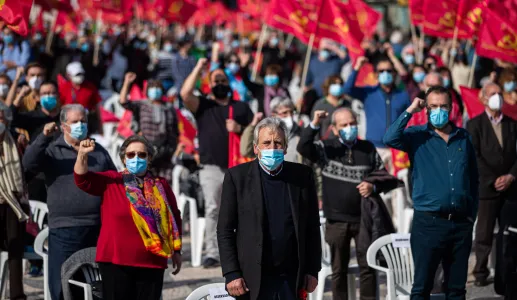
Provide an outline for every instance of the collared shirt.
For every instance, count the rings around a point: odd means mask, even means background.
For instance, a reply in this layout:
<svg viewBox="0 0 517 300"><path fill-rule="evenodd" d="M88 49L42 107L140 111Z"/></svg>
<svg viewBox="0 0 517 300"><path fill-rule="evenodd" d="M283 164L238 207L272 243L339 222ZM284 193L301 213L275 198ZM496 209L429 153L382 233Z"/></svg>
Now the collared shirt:
<svg viewBox="0 0 517 300"><path fill-rule="evenodd" d="M485 111L488 117L492 124L496 125L500 124L503 118L503 114L501 112L498 117L493 117L486 109Z"/></svg>
<svg viewBox="0 0 517 300"><path fill-rule="evenodd" d="M16 73L16 68L7 69L7 67L4 63L8 61L14 62L17 66L26 66L29 61L30 57L30 46L27 41L23 41L18 44L16 44L11 47L5 45L0 48L1 52L0 59L0 72L8 75L11 80L14 80Z"/></svg>
<svg viewBox="0 0 517 300"><path fill-rule="evenodd" d="M267 174L274 177L275 176L279 175L280 173L283 169L283 162L277 170L271 171L267 170L259 160L259 164L263 171Z"/></svg>
<svg viewBox="0 0 517 300"><path fill-rule="evenodd" d="M404 111L390 127L384 137L384 143L391 147L408 153L413 171L413 200L415 210L448 213L467 217L476 218L478 205L478 172L475 152L467 131L450 124L453 128L449 136L448 143L443 139L428 125L416 126L405 129L413 114Z"/></svg>

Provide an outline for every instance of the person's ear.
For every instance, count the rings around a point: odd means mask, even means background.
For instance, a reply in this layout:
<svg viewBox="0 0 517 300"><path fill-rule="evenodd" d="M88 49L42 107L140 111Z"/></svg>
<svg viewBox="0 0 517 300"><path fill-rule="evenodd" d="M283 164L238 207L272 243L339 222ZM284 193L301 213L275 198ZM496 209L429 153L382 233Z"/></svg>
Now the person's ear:
<svg viewBox="0 0 517 300"><path fill-rule="evenodd" d="M260 150L259 150L257 145L255 143L253 146L254 153L256 156L257 157L259 156Z"/></svg>

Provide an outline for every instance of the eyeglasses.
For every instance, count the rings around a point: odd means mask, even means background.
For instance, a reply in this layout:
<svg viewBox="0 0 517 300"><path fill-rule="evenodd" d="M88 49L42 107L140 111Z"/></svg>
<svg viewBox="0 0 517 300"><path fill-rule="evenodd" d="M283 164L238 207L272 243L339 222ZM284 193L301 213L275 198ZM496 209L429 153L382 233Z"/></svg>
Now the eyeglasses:
<svg viewBox="0 0 517 300"><path fill-rule="evenodd" d="M387 72L392 73L395 71L392 69L383 69L381 70L376 71L379 73Z"/></svg>
<svg viewBox="0 0 517 300"><path fill-rule="evenodd" d="M148 157L148 153L146 152L138 152L134 151L136 152L126 152L125 156L129 159L133 159L136 155L137 156L142 159L146 159Z"/></svg>

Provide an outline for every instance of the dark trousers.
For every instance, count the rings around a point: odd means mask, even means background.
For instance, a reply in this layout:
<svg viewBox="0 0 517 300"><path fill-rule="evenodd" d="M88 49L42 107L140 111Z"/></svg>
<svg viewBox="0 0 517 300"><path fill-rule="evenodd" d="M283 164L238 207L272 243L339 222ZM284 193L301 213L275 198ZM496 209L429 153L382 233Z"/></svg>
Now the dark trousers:
<svg viewBox="0 0 517 300"><path fill-rule="evenodd" d="M49 252L48 260L49 266L48 270L49 276L49 286L51 298L55 300L63 299L61 277L61 266L71 255L80 250L87 248L96 246L100 228L99 226L84 226L80 227L54 228L49 230Z"/></svg>
<svg viewBox="0 0 517 300"><path fill-rule="evenodd" d="M264 275L261 279L261 283L259 295L257 299L266 300L297 300L296 289L296 275L292 276L284 275Z"/></svg>
<svg viewBox="0 0 517 300"><path fill-rule="evenodd" d="M110 263L99 263L100 270L102 278L102 286L103 300L158 300L161 298L164 273L164 269L160 269L124 266Z"/></svg>
<svg viewBox="0 0 517 300"><path fill-rule="evenodd" d="M500 197L499 198L487 199L483 199L479 201L478 218L475 230L476 230L475 241L475 248L476 262L473 273L476 279L487 279L490 273L487 266L493 243L494 236L493 234L496 221L497 220L499 224L499 228L501 228L501 211L504 204L504 199Z"/></svg>
<svg viewBox="0 0 517 300"><path fill-rule="evenodd" d="M350 245L352 237L357 245L360 223L331 222L327 220L325 236L325 240L329 244L331 253L332 278L332 287L333 299L338 300L348 300L348 268L350 257ZM357 255L358 264L360 269L360 295L361 299L375 299L376 295L376 283L375 272L367 266L366 255L358 252Z"/></svg>
<svg viewBox="0 0 517 300"><path fill-rule="evenodd" d="M6 267L9 269L9 281L10 299L17 300L26 299L23 288L23 277L22 262L24 250L24 244L25 222L19 222L16 215L10 206L7 204L0 204L0 249L8 251L8 259Z"/></svg>
<svg viewBox="0 0 517 300"><path fill-rule="evenodd" d="M412 232L410 240L414 263L414 281L411 296L411 300L429 299L433 285L436 272L441 261L444 273L444 291L446 298L451 300L460 299L465 299L466 292L465 287L467 279L469 254L470 254L472 243L472 232L473 224L466 219L462 220L450 220L424 212L416 211L414 213Z"/></svg>

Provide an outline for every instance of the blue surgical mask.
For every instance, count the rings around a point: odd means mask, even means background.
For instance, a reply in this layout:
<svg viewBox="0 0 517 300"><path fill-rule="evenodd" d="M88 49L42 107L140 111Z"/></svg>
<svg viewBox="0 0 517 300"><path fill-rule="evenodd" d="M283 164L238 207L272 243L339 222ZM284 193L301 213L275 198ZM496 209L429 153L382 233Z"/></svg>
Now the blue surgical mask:
<svg viewBox="0 0 517 300"><path fill-rule="evenodd" d="M99 44L101 44L103 41L103 37L99 36L96 38L96 43Z"/></svg>
<svg viewBox="0 0 517 300"><path fill-rule="evenodd" d="M284 150L282 149L262 149L264 150L260 150L261 155L260 162L264 168L265 168L269 171L273 171L275 170L283 163L284 159Z"/></svg>
<svg viewBox="0 0 517 300"><path fill-rule="evenodd" d="M449 119L449 112L450 111L439 108L437 108L430 111L429 116L429 121L434 127L438 128L442 128L448 123Z"/></svg>
<svg viewBox="0 0 517 300"><path fill-rule="evenodd" d="M275 37L270 40L270 45L274 47L276 47L279 43L279 39Z"/></svg>
<svg viewBox="0 0 517 300"><path fill-rule="evenodd" d="M54 109L57 105L57 97L54 95L43 95L42 97L41 95L40 102L41 106L48 111L50 111Z"/></svg>
<svg viewBox="0 0 517 300"><path fill-rule="evenodd" d="M279 76L277 75L267 75L264 77L264 81L265 85L270 86L274 86L278 84L279 82Z"/></svg>
<svg viewBox="0 0 517 300"><path fill-rule="evenodd" d="M346 127L345 127L340 130L339 131L339 136L345 141L352 141L356 140L358 133L358 129L357 125L351 125Z"/></svg>
<svg viewBox="0 0 517 300"><path fill-rule="evenodd" d="M88 52L89 50L89 44L87 43L85 43L81 45L81 51L84 52Z"/></svg>
<svg viewBox="0 0 517 300"><path fill-rule="evenodd" d="M224 33L225 32L220 31L216 32L216 39L218 40L222 40L224 37Z"/></svg>
<svg viewBox="0 0 517 300"><path fill-rule="evenodd" d="M70 135L73 138L77 140L82 140L86 138L88 133L87 123L79 121L70 125L69 126L71 130Z"/></svg>
<svg viewBox="0 0 517 300"><path fill-rule="evenodd" d="M509 93L510 92L514 91L516 87L516 82L514 81L509 81L504 83L504 91Z"/></svg>
<svg viewBox="0 0 517 300"><path fill-rule="evenodd" d="M344 91L343 85L335 83L337 84L331 84L329 88L329 94L333 95L331 96L339 97L343 95Z"/></svg>
<svg viewBox="0 0 517 300"><path fill-rule="evenodd" d="M71 41L69 45L70 48L73 49L77 49L77 45L78 45L77 41Z"/></svg>
<svg viewBox="0 0 517 300"><path fill-rule="evenodd" d="M450 79L447 77L442 77L443 85L445 88L449 88L450 86Z"/></svg>
<svg viewBox="0 0 517 300"><path fill-rule="evenodd" d="M38 41L42 40L42 37L41 33L36 33L34 37L34 40Z"/></svg>
<svg viewBox="0 0 517 300"><path fill-rule="evenodd" d="M146 50L147 48L147 43L143 42L145 43L140 44L140 50Z"/></svg>
<svg viewBox="0 0 517 300"><path fill-rule="evenodd" d="M232 62L228 64L227 68L232 74L236 74L239 70L240 68L238 64L234 62Z"/></svg>
<svg viewBox="0 0 517 300"><path fill-rule="evenodd" d="M3 37L3 41L8 44L9 44L13 43L14 39L13 35L9 34L10 35L4 35Z"/></svg>
<svg viewBox="0 0 517 300"><path fill-rule="evenodd" d="M415 56L410 54L407 54L403 55L403 60L406 65L410 65L415 63Z"/></svg>
<svg viewBox="0 0 517 300"><path fill-rule="evenodd" d="M240 46L240 42L238 40L234 40L233 42L232 40L231 47L234 48L238 48Z"/></svg>
<svg viewBox="0 0 517 300"><path fill-rule="evenodd" d="M136 156L132 159L126 158L126 167L129 172L135 175L140 175L145 173L147 169L147 165L148 163L146 159L138 158L140 157Z"/></svg>
<svg viewBox="0 0 517 300"><path fill-rule="evenodd" d="M414 73L413 74L413 78L415 82L419 83L423 82L424 79L426 75L425 72L416 72Z"/></svg>
<svg viewBox="0 0 517 300"><path fill-rule="evenodd" d="M164 45L164 51L169 52L169 53L173 51L173 45L169 44L165 44L167 45Z"/></svg>
<svg viewBox="0 0 517 300"><path fill-rule="evenodd" d="M156 87L150 87L148 90L147 95L149 99L154 100L159 100L162 98L163 94L162 90L160 88Z"/></svg>
<svg viewBox="0 0 517 300"><path fill-rule="evenodd" d="M323 60L327 60L330 56L330 52L327 50L321 50L319 53L319 57Z"/></svg>
<svg viewBox="0 0 517 300"><path fill-rule="evenodd" d="M381 73L378 76L379 83L382 85L391 85L393 82L393 75L389 72L385 71Z"/></svg>

